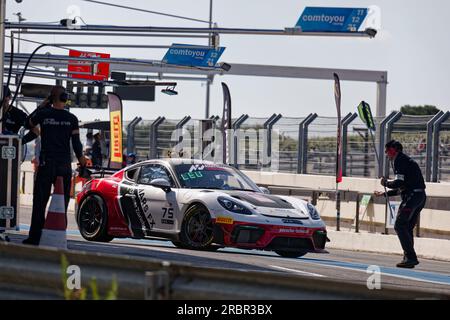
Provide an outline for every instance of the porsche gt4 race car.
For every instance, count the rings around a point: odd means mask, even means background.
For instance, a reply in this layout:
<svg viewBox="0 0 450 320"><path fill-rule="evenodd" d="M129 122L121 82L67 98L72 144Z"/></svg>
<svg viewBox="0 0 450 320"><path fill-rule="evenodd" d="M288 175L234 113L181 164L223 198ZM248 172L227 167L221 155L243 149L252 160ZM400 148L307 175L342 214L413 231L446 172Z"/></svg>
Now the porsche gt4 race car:
<svg viewBox="0 0 450 320"><path fill-rule="evenodd" d="M118 171L109 177L93 179L84 185L77 197L76 218L81 235L86 239L92 241L108 242L115 238L165 238L171 240L178 247L191 249L210 250L222 247L233 247L251 249L271 250L284 257L298 257L310 252L323 252L327 238L326 227L315 207L306 201L294 197L270 195L240 171L230 166L205 161L181 159L159 159L141 162Z"/></svg>

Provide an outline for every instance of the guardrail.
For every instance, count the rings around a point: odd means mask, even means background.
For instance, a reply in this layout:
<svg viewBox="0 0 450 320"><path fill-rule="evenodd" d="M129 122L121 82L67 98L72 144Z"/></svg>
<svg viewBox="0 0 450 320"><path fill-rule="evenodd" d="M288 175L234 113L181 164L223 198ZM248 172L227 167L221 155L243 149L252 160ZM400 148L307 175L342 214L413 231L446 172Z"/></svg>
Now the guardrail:
<svg viewBox="0 0 450 320"><path fill-rule="evenodd" d="M273 272L249 271L196 267L192 265L132 257L45 248L39 248L0 243L0 296L33 299L63 299L63 285L61 273L61 255L65 255L71 265L80 266L82 287L86 287L92 278L96 278L99 291L104 292L110 287L111 279L115 277L118 284L118 299L181 299L185 300L196 299L278 299L284 300L297 299L450 299L450 295L425 289L400 289L384 284L381 290L368 290L365 283L352 283L329 279L318 279L309 277Z"/></svg>

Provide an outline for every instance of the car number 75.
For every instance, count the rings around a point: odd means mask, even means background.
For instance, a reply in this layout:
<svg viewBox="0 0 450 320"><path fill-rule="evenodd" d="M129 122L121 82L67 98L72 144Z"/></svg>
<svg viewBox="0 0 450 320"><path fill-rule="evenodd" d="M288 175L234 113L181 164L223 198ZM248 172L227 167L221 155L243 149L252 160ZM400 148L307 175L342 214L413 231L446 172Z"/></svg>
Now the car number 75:
<svg viewBox="0 0 450 320"><path fill-rule="evenodd" d="M171 206L170 208L164 207L163 209L162 207L163 213L163 218L166 218L166 214L167 214L167 218L169 219L173 219L173 209Z"/></svg>

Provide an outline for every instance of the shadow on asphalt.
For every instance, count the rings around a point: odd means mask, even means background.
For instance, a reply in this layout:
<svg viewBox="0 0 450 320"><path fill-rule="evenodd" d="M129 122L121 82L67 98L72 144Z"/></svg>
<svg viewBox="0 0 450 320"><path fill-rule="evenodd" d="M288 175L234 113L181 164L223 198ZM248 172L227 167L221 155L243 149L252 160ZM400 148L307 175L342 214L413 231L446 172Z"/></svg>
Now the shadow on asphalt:
<svg viewBox="0 0 450 320"><path fill-rule="evenodd" d="M257 271L267 271L274 272L274 270L269 268L261 267L250 264L240 263L212 257L200 257L182 253L192 251L187 249L180 249L173 247L166 247L157 244L153 245L146 243L129 243L133 245L145 246L147 248L142 248L120 245L116 245L113 243L90 242L82 240L74 240L68 239L68 249L73 250L99 253L119 255L125 255L154 260L168 260L172 262L190 264L196 266L213 268L238 269ZM26 235L13 234L10 235L11 243L17 244L21 244L22 240L26 238ZM166 248L175 250L178 252L166 252L152 249L152 247ZM215 254L214 252L210 252L211 255Z"/></svg>

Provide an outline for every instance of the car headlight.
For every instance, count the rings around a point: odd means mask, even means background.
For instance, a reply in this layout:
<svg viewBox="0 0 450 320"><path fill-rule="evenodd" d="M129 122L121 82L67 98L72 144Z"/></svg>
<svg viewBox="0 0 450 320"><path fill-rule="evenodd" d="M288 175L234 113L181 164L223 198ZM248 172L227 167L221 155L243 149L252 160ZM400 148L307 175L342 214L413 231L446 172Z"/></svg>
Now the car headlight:
<svg viewBox="0 0 450 320"><path fill-rule="evenodd" d="M312 204L308 203L307 202L307 206L310 217L314 220L319 220L321 219L319 214L316 208Z"/></svg>
<svg viewBox="0 0 450 320"><path fill-rule="evenodd" d="M252 213L248 208L236 202L224 197L218 197L218 201L221 206L227 210L232 212L235 213L242 214L251 215Z"/></svg>

